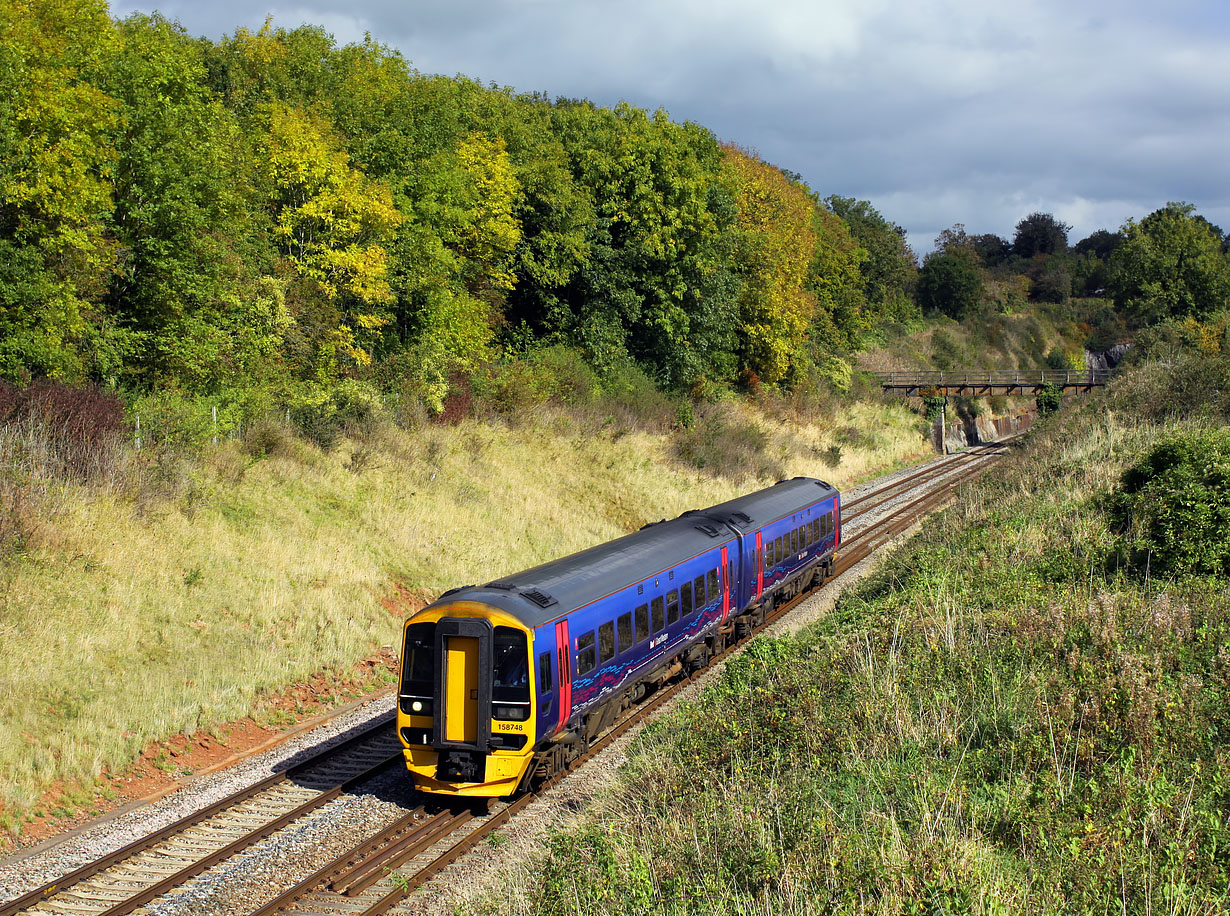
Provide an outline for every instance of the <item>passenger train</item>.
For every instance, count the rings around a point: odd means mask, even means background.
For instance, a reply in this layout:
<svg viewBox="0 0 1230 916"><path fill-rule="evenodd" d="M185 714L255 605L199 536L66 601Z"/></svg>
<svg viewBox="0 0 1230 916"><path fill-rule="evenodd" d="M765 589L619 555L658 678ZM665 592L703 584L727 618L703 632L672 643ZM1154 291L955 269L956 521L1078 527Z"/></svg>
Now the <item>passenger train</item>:
<svg viewBox="0 0 1230 916"><path fill-rule="evenodd" d="M827 483L812 478L796 478L719 505L646 526L638 532L487 584L450 590L406 622L397 715L398 731L411 777L424 792L481 798L511 795L563 769L626 710L675 675L700 670L714 654L751 632L774 606L829 575L841 534L839 492Z"/></svg>

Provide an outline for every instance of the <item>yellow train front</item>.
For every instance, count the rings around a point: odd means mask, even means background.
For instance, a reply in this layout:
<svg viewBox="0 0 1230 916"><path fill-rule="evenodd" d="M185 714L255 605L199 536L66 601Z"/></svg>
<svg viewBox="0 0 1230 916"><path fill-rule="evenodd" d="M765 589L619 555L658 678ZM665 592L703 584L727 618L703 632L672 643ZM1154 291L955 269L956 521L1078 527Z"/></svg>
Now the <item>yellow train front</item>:
<svg viewBox="0 0 1230 916"><path fill-rule="evenodd" d="M628 707L680 672L697 670L723 648L750 632L772 607L825 577L840 537L840 493L820 480L797 478L723 504L648 526L641 531L495 582L452 590L406 622L397 720L407 765L417 786L425 792L477 798L507 796L566 767Z"/></svg>
<svg viewBox="0 0 1230 916"><path fill-rule="evenodd" d="M410 619L406 625L398 715L398 726L408 767L420 789L427 792L480 797L508 796L516 790L532 760L536 728L529 658L532 633L511 614L476 600L439 602Z"/></svg>

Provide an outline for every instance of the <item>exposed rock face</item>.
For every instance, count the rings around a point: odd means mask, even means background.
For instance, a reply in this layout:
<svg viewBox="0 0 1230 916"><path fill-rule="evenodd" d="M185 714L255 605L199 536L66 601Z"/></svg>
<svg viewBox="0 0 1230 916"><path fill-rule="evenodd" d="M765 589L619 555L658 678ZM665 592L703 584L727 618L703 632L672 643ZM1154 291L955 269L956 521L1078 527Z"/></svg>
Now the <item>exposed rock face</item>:
<svg viewBox="0 0 1230 916"><path fill-rule="evenodd" d="M1091 371L1107 371L1114 368L1120 363L1130 344L1118 344L1109 349L1102 351L1084 350L1084 356L1087 369Z"/></svg>
<svg viewBox="0 0 1230 916"><path fill-rule="evenodd" d="M1037 412L1032 409L1022 409L1013 414L1002 417L991 417L985 414L974 418L963 418L946 426L943 447L940 442L940 425L937 420L932 427L931 440L937 451L949 453L1020 432L1029 427L1035 418Z"/></svg>

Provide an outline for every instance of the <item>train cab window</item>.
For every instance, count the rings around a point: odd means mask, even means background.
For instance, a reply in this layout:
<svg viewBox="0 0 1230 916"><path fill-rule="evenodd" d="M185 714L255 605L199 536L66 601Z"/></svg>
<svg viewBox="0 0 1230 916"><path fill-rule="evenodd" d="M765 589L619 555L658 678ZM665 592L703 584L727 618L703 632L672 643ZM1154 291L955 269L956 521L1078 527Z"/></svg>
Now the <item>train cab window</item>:
<svg viewBox="0 0 1230 916"><path fill-rule="evenodd" d="M685 582L681 587L680 591L681 603L681 613L684 618L688 617L693 611L693 595L691 582Z"/></svg>
<svg viewBox="0 0 1230 916"><path fill-rule="evenodd" d="M612 658L615 653L615 635L613 622L608 622L603 624L599 627L598 634L599 657L600 661L605 662Z"/></svg>
<svg viewBox="0 0 1230 916"><path fill-rule="evenodd" d="M659 596L652 599L651 604L652 631L656 633L665 627L663 598Z"/></svg>
<svg viewBox="0 0 1230 916"><path fill-rule="evenodd" d="M693 583L694 601L697 609L703 608L707 603L705 588L704 575L695 578Z"/></svg>
<svg viewBox="0 0 1230 916"><path fill-rule="evenodd" d="M594 632L590 631L577 639L577 675L584 675L593 670L596 666L595 638Z"/></svg>
<svg viewBox="0 0 1230 916"><path fill-rule="evenodd" d="M646 639L650 636L648 605L640 605L635 610L635 620L636 640L638 644Z"/></svg>
<svg viewBox="0 0 1230 916"><path fill-rule="evenodd" d="M529 664L526 633L511 627L496 626L494 630L492 654L492 716L497 719L523 721L529 719L530 705L530 695L528 673Z"/></svg>
<svg viewBox="0 0 1230 916"><path fill-rule="evenodd" d="M406 626L400 694L403 699L403 712L427 715L432 715L431 699L434 693L435 671L435 635L436 625L432 623L417 623ZM417 701L422 706L422 710L412 710L409 705Z"/></svg>
<svg viewBox="0 0 1230 916"><path fill-rule="evenodd" d="M666 597L666 616L668 625L672 625L678 621L680 615L678 590L671 590Z"/></svg>
<svg viewBox="0 0 1230 916"><path fill-rule="evenodd" d="M719 594L718 579L718 574L716 570L710 570L707 575L708 592L712 599L717 599Z"/></svg>
<svg viewBox="0 0 1230 916"><path fill-rule="evenodd" d="M538 684L540 694L550 693L553 689L552 655L550 651L539 654L539 661Z"/></svg>
<svg viewBox="0 0 1230 916"><path fill-rule="evenodd" d="M632 613L628 612L620 616L617 623L619 647L619 651L626 651L634 644L633 635Z"/></svg>

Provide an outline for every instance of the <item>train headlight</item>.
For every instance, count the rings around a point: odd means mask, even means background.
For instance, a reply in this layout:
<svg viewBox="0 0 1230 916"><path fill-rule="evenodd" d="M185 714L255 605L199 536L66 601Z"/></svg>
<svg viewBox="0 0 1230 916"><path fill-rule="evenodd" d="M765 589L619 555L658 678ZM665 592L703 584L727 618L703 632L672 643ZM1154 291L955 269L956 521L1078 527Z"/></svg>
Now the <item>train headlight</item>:
<svg viewBox="0 0 1230 916"><path fill-rule="evenodd" d="M423 712L424 706L423 701L416 700L411 704L411 708L412 712L419 713Z"/></svg>

